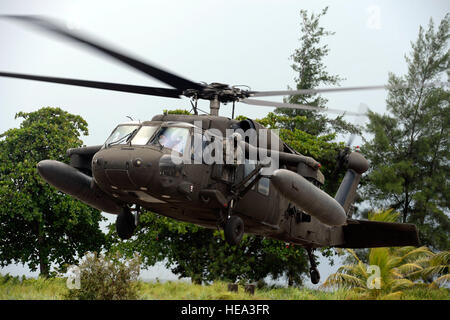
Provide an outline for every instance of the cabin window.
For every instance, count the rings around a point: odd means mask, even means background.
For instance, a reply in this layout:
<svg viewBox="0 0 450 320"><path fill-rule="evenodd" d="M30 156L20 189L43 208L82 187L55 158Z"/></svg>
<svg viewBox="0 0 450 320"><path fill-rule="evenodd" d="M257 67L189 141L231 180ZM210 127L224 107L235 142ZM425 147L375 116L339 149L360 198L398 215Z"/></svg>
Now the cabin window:
<svg viewBox="0 0 450 320"><path fill-rule="evenodd" d="M131 143L134 145L146 145L157 129L159 127L153 126L144 126L140 128L140 129L135 135Z"/></svg>
<svg viewBox="0 0 450 320"><path fill-rule="evenodd" d="M244 178L248 176L255 168L256 166L254 162L247 159L245 159L244 170ZM248 181L245 185L246 186L247 186L254 180L256 176L253 177L253 178ZM255 188L255 186L253 186L252 189L253 191Z"/></svg>
<svg viewBox="0 0 450 320"><path fill-rule="evenodd" d="M258 192L262 194L267 196L269 195L269 191L270 181L267 177L263 177L259 180L258 185Z"/></svg>

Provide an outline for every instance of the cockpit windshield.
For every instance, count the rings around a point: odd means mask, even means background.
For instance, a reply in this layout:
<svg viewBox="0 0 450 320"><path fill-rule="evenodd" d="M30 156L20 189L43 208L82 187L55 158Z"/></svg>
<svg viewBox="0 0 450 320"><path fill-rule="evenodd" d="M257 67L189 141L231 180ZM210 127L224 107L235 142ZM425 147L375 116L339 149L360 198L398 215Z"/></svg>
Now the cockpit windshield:
<svg viewBox="0 0 450 320"><path fill-rule="evenodd" d="M150 139L158 128L158 126L142 126L138 132L136 133L131 142L132 145L146 145L149 141Z"/></svg>
<svg viewBox="0 0 450 320"><path fill-rule="evenodd" d="M171 149L180 153L183 154L189 137L190 137L190 132L189 128L177 127L170 127L131 125L119 125L112 133L105 143L105 147L108 147L112 145L127 144L131 141L131 145L155 145Z"/></svg>
<svg viewBox="0 0 450 320"><path fill-rule="evenodd" d="M176 151L183 154L190 133L188 128L174 127L161 127L152 140L150 144L162 146Z"/></svg>
<svg viewBox="0 0 450 320"><path fill-rule="evenodd" d="M126 144L134 133L138 128L140 126L136 125L119 125L113 132L110 136L105 143L105 147L116 144Z"/></svg>

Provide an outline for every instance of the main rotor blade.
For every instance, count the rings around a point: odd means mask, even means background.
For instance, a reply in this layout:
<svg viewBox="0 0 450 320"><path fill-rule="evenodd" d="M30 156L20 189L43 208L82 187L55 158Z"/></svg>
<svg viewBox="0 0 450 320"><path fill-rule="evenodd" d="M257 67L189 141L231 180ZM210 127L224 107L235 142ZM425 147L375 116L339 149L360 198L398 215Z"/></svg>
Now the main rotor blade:
<svg viewBox="0 0 450 320"><path fill-rule="evenodd" d="M256 91L250 92L250 96L255 97L275 96L294 95L310 95L320 93L331 92L352 91L371 90L375 90L386 89L389 87L381 84L376 86L370 86L348 87L333 88L311 89L290 90L268 91Z"/></svg>
<svg viewBox="0 0 450 320"><path fill-rule="evenodd" d="M96 41L90 40L85 36L69 31L55 23L41 17L33 16L7 15L0 15L0 17L16 20L27 23L63 37L74 41L101 52L122 62L148 75L174 87L181 90L192 89L197 89L199 90L203 88L201 84L193 82L184 78L180 77L156 67L148 63L145 63L136 59L100 44Z"/></svg>
<svg viewBox="0 0 450 320"><path fill-rule="evenodd" d="M181 90L162 88L141 86L124 84L105 82L92 81L86 80L63 78L40 76L14 73L0 72L0 76L5 77L24 79L55 83L85 87L94 88L117 91L123 92L140 94L158 96L176 98L180 98Z"/></svg>
<svg viewBox="0 0 450 320"><path fill-rule="evenodd" d="M321 107L305 105L298 104L282 103L270 101L263 100L249 99L247 98L239 101L246 104L260 106L266 106L280 108L298 109L305 110L312 110L316 111L333 113L350 115L361 116L365 116L366 114L337 109L321 108Z"/></svg>
<svg viewBox="0 0 450 320"><path fill-rule="evenodd" d="M268 91L250 91L249 93L251 97L281 96L306 95L311 95L320 93L333 92L354 91L377 90L401 89L408 88L408 86L396 85L397 86L385 85L376 85L374 86L362 86L346 87L330 88L308 89L290 90ZM449 86L449 82L438 82L436 83L431 83L422 85L425 87L442 87Z"/></svg>

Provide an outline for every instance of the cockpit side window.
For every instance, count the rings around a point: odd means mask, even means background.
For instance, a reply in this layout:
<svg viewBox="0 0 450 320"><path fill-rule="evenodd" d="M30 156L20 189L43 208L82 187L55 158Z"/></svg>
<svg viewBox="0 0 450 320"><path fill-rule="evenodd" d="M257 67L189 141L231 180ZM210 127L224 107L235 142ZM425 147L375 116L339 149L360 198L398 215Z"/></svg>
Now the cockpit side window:
<svg viewBox="0 0 450 320"><path fill-rule="evenodd" d="M134 145L146 145L154 134L158 127L156 126L142 126L138 132L135 135L131 142L133 146Z"/></svg>
<svg viewBox="0 0 450 320"><path fill-rule="evenodd" d="M187 140L190 136L188 128L172 127L161 127L159 131L155 135L153 139L151 140L150 144L155 145L159 145L173 150L183 154L185 149Z"/></svg>
<svg viewBox="0 0 450 320"><path fill-rule="evenodd" d="M195 161L197 162L195 163L202 163L203 161L203 151L206 145L207 145L207 140L206 138L203 134L196 132L191 136L191 159Z"/></svg>

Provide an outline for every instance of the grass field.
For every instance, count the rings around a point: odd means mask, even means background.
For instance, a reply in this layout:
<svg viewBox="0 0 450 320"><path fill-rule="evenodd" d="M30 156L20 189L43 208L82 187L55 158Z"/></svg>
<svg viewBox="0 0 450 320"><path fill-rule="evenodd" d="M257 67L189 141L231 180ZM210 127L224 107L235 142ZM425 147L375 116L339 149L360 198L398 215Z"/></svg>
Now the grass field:
<svg viewBox="0 0 450 320"><path fill-rule="evenodd" d="M352 300L365 299L364 297L354 292L343 289L331 292L327 292L320 290L292 288L272 288L256 289L255 294L251 295L245 292L243 287L240 286L237 293L227 291L227 284L223 282L218 282L211 285L197 285L185 282L178 281L174 282L157 283L139 282L139 291L138 298L145 300L182 300L186 299L195 300L249 300ZM5 300L9 299L42 300L64 299L68 291L64 278L41 279L29 279L7 276L0 276L0 299ZM450 300L450 289L415 289L413 290L405 290L398 299L415 300Z"/></svg>

